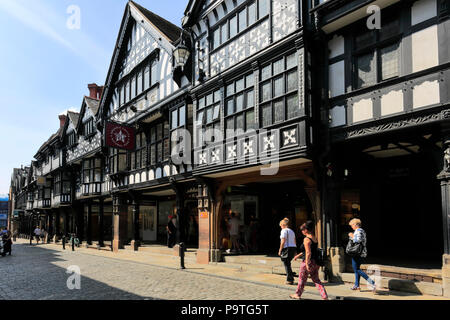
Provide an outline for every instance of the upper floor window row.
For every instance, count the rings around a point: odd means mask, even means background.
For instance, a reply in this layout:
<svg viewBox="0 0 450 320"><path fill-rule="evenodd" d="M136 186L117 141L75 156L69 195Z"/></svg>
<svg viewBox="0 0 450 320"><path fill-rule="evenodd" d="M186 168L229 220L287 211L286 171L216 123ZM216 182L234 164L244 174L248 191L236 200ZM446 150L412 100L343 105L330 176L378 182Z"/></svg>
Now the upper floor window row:
<svg viewBox="0 0 450 320"><path fill-rule="evenodd" d="M126 78L126 80L121 83L115 91L111 102L111 106L112 110L116 110L120 107L126 104L144 92L157 83L158 79L157 73L158 69L158 64L157 60L153 60L150 64L144 66Z"/></svg>
<svg viewBox="0 0 450 320"><path fill-rule="evenodd" d="M213 32L212 46L212 50L216 49L223 44L245 30L249 27L253 25L255 22L264 18L269 14L270 10L270 0L256 0L249 4L228 18L217 27Z"/></svg>

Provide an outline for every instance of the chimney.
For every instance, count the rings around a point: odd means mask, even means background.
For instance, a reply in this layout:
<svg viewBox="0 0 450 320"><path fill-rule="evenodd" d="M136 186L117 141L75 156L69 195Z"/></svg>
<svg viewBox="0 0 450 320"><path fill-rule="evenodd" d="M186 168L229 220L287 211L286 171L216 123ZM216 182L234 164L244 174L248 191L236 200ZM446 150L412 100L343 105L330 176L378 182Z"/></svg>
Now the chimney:
<svg viewBox="0 0 450 320"><path fill-rule="evenodd" d="M64 126L67 116L63 114L59 115L60 124L60 128L62 128Z"/></svg>
<svg viewBox="0 0 450 320"><path fill-rule="evenodd" d="M88 88L90 93L89 92L89 97L95 99L100 100L103 92L104 87L102 86L98 86L98 85L94 83L92 84L88 84Z"/></svg>

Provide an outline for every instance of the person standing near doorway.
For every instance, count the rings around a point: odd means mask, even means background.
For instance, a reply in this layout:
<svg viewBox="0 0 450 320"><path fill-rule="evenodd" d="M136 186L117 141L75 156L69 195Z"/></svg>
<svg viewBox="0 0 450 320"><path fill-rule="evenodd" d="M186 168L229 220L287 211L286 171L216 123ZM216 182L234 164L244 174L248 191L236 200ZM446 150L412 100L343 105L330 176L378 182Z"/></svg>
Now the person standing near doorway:
<svg viewBox="0 0 450 320"><path fill-rule="evenodd" d="M175 224L174 223L174 218L171 214L168 218L168 223L166 227L167 232L168 236L168 240L167 244L169 248L173 248L176 242L176 237L177 229Z"/></svg>
<svg viewBox="0 0 450 320"><path fill-rule="evenodd" d="M365 280L369 282L373 293L376 293L376 286L374 281L368 277L368 275L360 269L363 259L367 257L367 247L366 249L367 240L365 231L361 227L362 223L360 219L354 218L349 223L350 227L354 230L354 233L349 233L349 239L355 244L361 243L362 247L362 250L360 254L352 257L352 265L355 275L355 283L351 290L360 290L360 277L362 276Z"/></svg>
<svg viewBox="0 0 450 320"><path fill-rule="evenodd" d="M41 231L39 227L40 226L36 226L35 230L34 231L35 238L37 242L38 245L39 243L40 237L41 235Z"/></svg>
<svg viewBox="0 0 450 320"><path fill-rule="evenodd" d="M296 253L296 238L295 234L289 227L289 218L284 218L279 224L281 228L280 241L280 245L279 249L278 254L283 262L287 275L286 284L292 285L294 282L294 276L292 271L291 262L294 257Z"/></svg>
<svg viewBox="0 0 450 320"><path fill-rule="evenodd" d="M236 213L232 211L231 216L231 218L229 222L229 227L230 239L232 244L232 248L231 251L238 252L240 253L239 232L240 234L240 220L236 217Z"/></svg>

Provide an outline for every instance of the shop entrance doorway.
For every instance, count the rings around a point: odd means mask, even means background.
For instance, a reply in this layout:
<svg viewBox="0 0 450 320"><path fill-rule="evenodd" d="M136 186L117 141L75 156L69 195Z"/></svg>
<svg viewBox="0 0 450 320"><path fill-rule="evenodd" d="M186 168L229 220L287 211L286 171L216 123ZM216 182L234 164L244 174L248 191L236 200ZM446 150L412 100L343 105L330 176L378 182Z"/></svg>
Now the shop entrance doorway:
<svg viewBox="0 0 450 320"><path fill-rule="evenodd" d="M225 194L221 214L220 234L221 248L225 253L256 254L264 254L270 256L277 256L280 243L280 231L279 222L286 217L290 220L290 228L296 233L298 245L302 243L303 237L299 231L299 227L308 220L313 220L313 210L302 180L290 180L292 181L252 183L246 185L229 187ZM233 212L240 223L239 243L241 248L235 252L230 243L230 220Z"/></svg>

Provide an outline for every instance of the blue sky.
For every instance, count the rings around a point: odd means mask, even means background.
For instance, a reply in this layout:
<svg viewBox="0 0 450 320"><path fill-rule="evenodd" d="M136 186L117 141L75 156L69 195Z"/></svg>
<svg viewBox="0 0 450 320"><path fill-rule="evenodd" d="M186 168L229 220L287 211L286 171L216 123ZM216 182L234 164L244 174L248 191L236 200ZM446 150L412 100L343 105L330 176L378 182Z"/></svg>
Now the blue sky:
<svg viewBox="0 0 450 320"><path fill-rule="evenodd" d="M59 127L58 115L68 109L80 110L83 95L88 95L87 83L95 83L102 85L105 81L121 21L127 1L123 0L0 0L0 39L2 46L0 53L0 144L0 195L8 193L11 176L13 168L28 165L39 148ZM188 0L136 0L137 3L179 26ZM67 28L67 23L73 15L73 11L67 11L72 5L80 8L80 29Z"/></svg>

